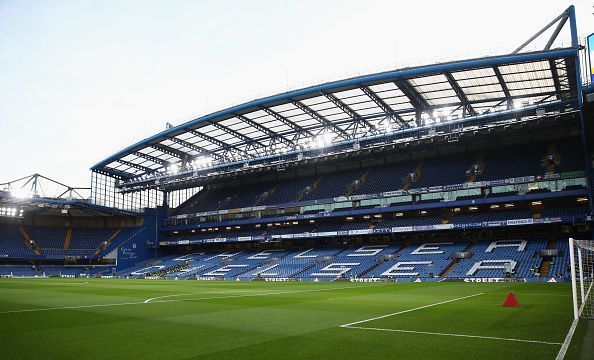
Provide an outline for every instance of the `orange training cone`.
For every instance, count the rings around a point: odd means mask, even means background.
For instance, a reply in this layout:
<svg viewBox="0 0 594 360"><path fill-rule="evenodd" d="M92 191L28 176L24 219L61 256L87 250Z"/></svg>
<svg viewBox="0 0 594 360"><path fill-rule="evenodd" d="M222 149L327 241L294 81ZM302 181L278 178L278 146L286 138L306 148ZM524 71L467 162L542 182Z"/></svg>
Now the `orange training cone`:
<svg viewBox="0 0 594 360"><path fill-rule="evenodd" d="M503 306L508 307L516 307L520 306L520 304L516 296L513 292L510 292L507 297L503 304Z"/></svg>

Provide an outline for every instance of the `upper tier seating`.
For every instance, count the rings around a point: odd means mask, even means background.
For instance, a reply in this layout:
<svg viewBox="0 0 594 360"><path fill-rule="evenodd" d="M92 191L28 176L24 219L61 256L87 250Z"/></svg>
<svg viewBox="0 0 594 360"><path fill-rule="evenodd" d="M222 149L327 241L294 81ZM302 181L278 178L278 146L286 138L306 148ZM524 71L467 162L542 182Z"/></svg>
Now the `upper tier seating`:
<svg viewBox="0 0 594 360"><path fill-rule="evenodd" d="M320 181L313 191L307 194L303 198L303 200L309 200L338 197L346 195L349 187L354 181L359 179L363 175L363 170L358 169L356 170L352 170L339 172L322 176Z"/></svg>
<svg viewBox="0 0 594 360"><path fill-rule="evenodd" d="M29 257L35 254L33 250L25 245L24 239L16 225L4 225L0 227L0 257Z"/></svg>
<svg viewBox="0 0 594 360"><path fill-rule="evenodd" d="M283 180L277 183L271 182L219 189L205 189L195 195L175 210L175 214L193 213L258 205L275 205L293 202L338 197L350 193L354 195L378 193L390 191L402 190L405 186L411 189L464 183L468 181L478 181L503 179L526 176L543 176L547 172L546 159L550 150L548 142L492 149L484 152L484 156L473 153L450 155L368 168L341 171L322 175L315 175ZM573 139L556 141L556 152L558 159L554 172L565 172L581 170L584 166L578 142ZM476 165L482 170L474 176L470 177L468 172ZM362 182L355 183L356 179ZM411 174L416 173L411 179Z"/></svg>

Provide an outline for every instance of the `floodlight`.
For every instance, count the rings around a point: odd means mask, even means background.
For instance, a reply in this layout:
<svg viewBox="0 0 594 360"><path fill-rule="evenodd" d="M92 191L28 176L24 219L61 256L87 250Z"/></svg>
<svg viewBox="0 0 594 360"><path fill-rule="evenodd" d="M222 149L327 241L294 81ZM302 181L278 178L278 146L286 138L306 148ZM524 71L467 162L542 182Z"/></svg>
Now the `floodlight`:
<svg viewBox="0 0 594 360"><path fill-rule="evenodd" d="M165 171L171 174L177 174L179 172L180 166L178 163L171 163L169 167Z"/></svg>
<svg viewBox="0 0 594 360"><path fill-rule="evenodd" d="M517 99L513 101L513 105L512 105L514 109L517 109L521 108L526 105L525 101L518 99Z"/></svg>
<svg viewBox="0 0 594 360"><path fill-rule="evenodd" d="M11 196L15 198L22 199L30 198L32 196L31 192L27 189L23 188L18 188L20 189L15 189L10 191Z"/></svg>

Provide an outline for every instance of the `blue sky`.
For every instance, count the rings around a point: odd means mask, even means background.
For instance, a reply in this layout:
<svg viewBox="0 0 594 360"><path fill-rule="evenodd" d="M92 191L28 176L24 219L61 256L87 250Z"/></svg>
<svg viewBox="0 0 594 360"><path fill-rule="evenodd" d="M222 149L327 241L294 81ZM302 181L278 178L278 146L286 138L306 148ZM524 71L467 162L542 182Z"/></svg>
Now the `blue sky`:
<svg viewBox="0 0 594 360"><path fill-rule="evenodd" d="M37 172L75 186L88 186L91 166L118 150L164 129L166 123L180 124L197 116L265 95L348 76L452 59L508 52L528 38L572 3L576 5L580 36L594 32L592 1L408 1L256 1L158 1L136 0L124 1L78 0L64 1L0 0L0 164L0 183Z"/></svg>

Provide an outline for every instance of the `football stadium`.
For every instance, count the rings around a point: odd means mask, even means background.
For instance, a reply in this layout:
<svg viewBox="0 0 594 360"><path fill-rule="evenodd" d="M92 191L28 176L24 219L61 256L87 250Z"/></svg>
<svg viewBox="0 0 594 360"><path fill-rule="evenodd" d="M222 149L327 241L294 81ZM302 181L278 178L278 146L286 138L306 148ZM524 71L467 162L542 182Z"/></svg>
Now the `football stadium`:
<svg viewBox="0 0 594 360"><path fill-rule="evenodd" d="M594 359L594 340L592 280L594 276L593 194L594 104L589 38L578 36L575 10L572 5L545 25L510 53L401 68L328 82L249 101L201 116L143 139L130 138L130 145L90 166L90 186L76 188L39 174L0 181L0 291L1 357L5 359L96 359L108 357L124 359ZM50 186L60 189L56 196L48 196L40 189ZM571 43L558 44L560 33L569 35ZM544 36L544 45L535 50L531 45Z"/></svg>

